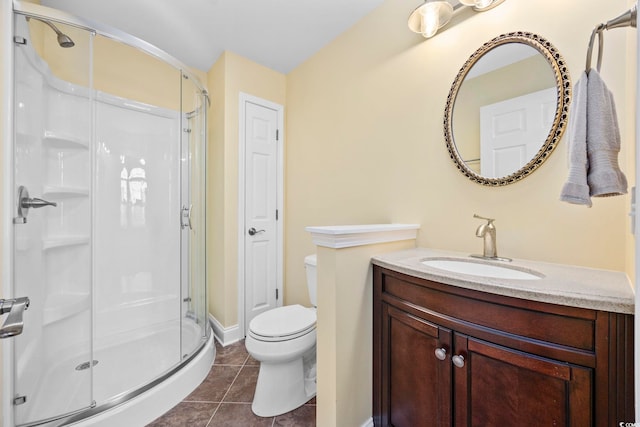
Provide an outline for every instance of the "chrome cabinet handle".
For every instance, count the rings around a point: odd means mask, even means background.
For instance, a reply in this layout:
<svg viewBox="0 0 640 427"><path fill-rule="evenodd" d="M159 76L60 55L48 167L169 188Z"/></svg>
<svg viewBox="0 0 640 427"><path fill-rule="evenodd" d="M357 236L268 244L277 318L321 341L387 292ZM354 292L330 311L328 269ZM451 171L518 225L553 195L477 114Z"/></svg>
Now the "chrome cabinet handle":
<svg viewBox="0 0 640 427"><path fill-rule="evenodd" d="M444 348L437 348L435 351L435 355L437 359L442 361L446 359L446 349Z"/></svg>
<svg viewBox="0 0 640 427"><path fill-rule="evenodd" d="M264 229L260 230L257 230L253 227L252 227L248 230L248 234L252 236L259 233L265 232L265 230Z"/></svg>
<svg viewBox="0 0 640 427"><path fill-rule="evenodd" d="M461 355L456 355L452 357L452 361L455 366L459 368L463 368L465 364L465 360L463 356Z"/></svg>

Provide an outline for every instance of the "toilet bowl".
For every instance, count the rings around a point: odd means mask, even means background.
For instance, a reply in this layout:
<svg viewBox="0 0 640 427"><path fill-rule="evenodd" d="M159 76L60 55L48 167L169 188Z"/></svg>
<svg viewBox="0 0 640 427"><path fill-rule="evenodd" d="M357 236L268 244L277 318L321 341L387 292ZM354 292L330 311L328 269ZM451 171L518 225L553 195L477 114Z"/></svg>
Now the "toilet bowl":
<svg viewBox="0 0 640 427"><path fill-rule="evenodd" d="M286 413L304 404L316 395L316 309L295 304L269 310L257 316L251 320L245 342L246 349L253 358L260 362L260 368L251 410L258 416L269 417ZM305 258L305 266L311 304L316 305L316 255L310 255Z"/></svg>

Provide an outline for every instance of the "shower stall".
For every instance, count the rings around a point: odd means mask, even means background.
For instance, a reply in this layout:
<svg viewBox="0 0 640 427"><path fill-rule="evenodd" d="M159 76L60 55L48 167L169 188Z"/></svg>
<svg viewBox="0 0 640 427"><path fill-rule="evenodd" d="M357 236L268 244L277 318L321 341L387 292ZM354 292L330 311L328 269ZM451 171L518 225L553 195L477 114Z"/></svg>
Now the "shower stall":
<svg viewBox="0 0 640 427"><path fill-rule="evenodd" d="M205 246L205 171L208 95L197 78L179 62L153 46L127 34L43 6L15 1L13 7L13 39L12 90L13 108L11 126L12 139L4 149L4 240L11 244L4 254L4 297L13 304L1 330L4 362L3 376L4 426L52 426L91 423L106 425L144 425L186 396L207 375L215 353L207 312ZM144 411L136 413L136 401L141 401ZM109 416L117 413L125 423ZM159 398L156 389L165 391Z"/></svg>

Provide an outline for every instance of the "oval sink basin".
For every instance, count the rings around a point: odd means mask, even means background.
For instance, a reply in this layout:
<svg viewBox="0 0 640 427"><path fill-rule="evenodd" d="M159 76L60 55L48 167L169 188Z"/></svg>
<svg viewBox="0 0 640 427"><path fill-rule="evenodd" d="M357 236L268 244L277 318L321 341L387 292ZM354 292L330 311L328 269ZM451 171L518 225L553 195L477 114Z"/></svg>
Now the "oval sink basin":
<svg viewBox="0 0 640 427"><path fill-rule="evenodd" d="M423 265L451 272L469 275L493 278L525 280L538 280L545 276L542 274L513 267L504 265L500 265L486 262L457 258L432 258L421 261Z"/></svg>

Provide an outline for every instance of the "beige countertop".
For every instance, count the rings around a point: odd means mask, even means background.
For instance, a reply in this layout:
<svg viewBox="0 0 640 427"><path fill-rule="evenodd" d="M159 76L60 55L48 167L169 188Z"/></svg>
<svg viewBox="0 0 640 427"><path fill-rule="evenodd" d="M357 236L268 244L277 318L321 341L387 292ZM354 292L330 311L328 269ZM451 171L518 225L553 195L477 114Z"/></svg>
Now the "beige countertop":
<svg viewBox="0 0 640 427"><path fill-rule="evenodd" d="M596 269L584 267L516 259L511 262L493 261L470 258L468 253L426 248L418 248L384 254L372 258L373 264L401 273L464 288L535 301L628 314L634 314L635 295L628 276L622 272ZM447 271L421 264L426 258L460 258L483 263L495 264L524 271L540 273L544 276L536 280L510 279L477 276Z"/></svg>

